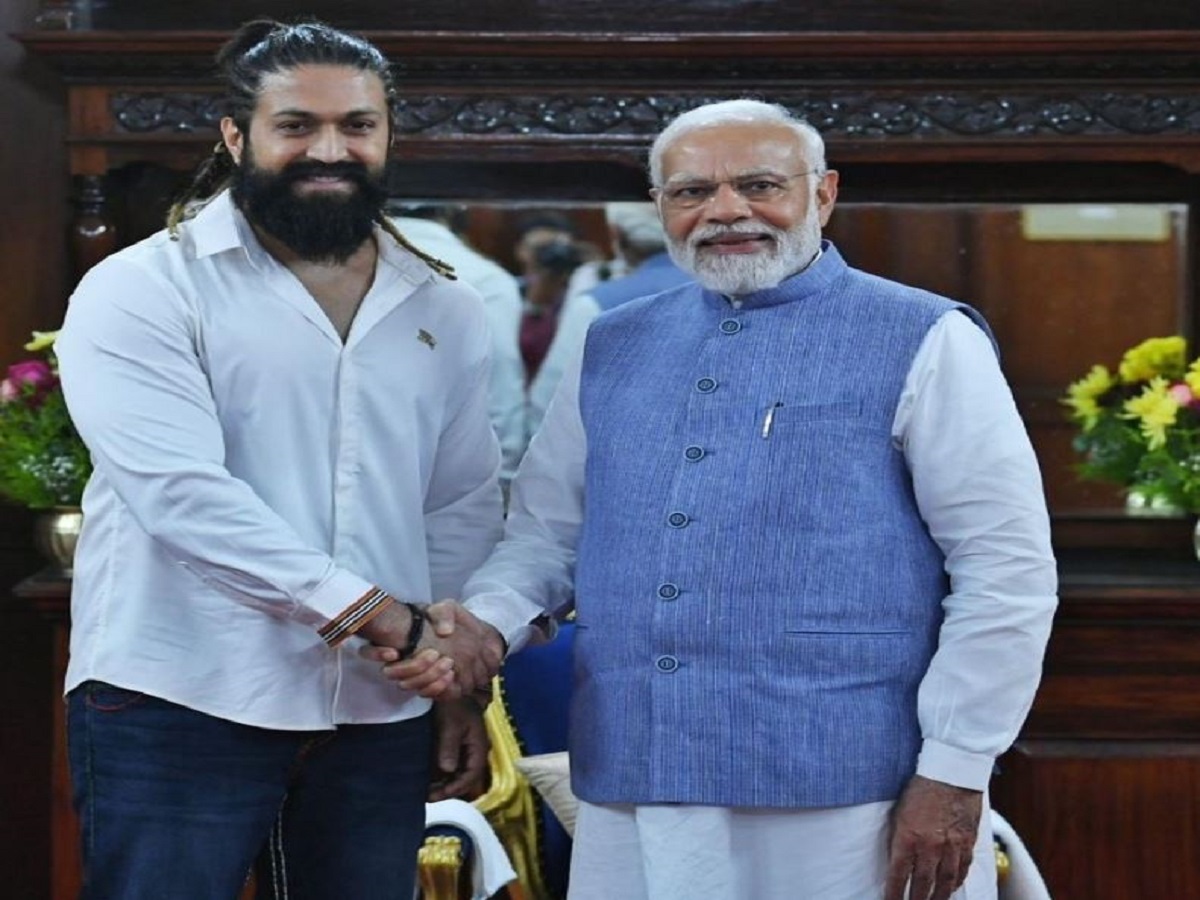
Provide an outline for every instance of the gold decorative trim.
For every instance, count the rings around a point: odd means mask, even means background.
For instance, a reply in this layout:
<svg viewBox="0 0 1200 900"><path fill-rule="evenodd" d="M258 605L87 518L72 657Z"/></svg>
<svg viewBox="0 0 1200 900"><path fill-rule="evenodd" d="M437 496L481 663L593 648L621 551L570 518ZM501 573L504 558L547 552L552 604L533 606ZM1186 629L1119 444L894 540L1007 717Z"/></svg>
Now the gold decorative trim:
<svg viewBox="0 0 1200 900"><path fill-rule="evenodd" d="M463 848L461 839L454 836L429 836L418 852L418 869L422 900L458 900L460 879L463 865Z"/></svg>
<svg viewBox="0 0 1200 900"><path fill-rule="evenodd" d="M485 713L485 723L490 740L489 765L491 780L488 791L473 803L486 816L502 842L518 875L518 880L529 900L551 900L542 872L538 843L540 824L539 813L532 786L516 768L515 760L523 755L504 702L501 681L499 677L492 680L493 699Z"/></svg>

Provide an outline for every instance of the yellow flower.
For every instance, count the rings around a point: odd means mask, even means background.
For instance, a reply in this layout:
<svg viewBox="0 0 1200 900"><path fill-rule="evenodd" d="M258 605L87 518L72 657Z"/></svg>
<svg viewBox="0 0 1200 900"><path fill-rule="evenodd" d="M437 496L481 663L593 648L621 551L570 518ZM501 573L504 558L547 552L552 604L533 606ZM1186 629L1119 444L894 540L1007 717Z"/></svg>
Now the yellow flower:
<svg viewBox="0 0 1200 900"><path fill-rule="evenodd" d="M33 338L23 346L25 350L35 352L44 350L50 348L54 344L59 332L57 330L48 332L32 331Z"/></svg>
<svg viewBox="0 0 1200 900"><path fill-rule="evenodd" d="M1178 378L1182 376L1186 365L1186 340L1179 336L1148 339L1126 352L1119 366L1119 375L1122 383L1134 383L1148 380L1156 376L1163 376L1169 378Z"/></svg>
<svg viewBox="0 0 1200 900"><path fill-rule="evenodd" d="M1086 376L1069 386L1066 397L1061 402L1072 409L1072 416L1081 422L1084 430L1089 430L1095 425L1101 414L1098 398L1107 392L1114 385L1115 379L1104 365L1094 365Z"/></svg>
<svg viewBox="0 0 1200 900"><path fill-rule="evenodd" d="M1183 379L1194 395L1200 398L1200 359L1193 361Z"/></svg>
<svg viewBox="0 0 1200 900"><path fill-rule="evenodd" d="M1142 433L1147 440L1147 445L1150 450L1158 449L1166 443L1166 429L1175 423L1177 413L1180 407L1178 401L1168 394L1169 382L1164 378L1155 376L1140 394L1126 401L1123 407L1125 418L1138 419Z"/></svg>

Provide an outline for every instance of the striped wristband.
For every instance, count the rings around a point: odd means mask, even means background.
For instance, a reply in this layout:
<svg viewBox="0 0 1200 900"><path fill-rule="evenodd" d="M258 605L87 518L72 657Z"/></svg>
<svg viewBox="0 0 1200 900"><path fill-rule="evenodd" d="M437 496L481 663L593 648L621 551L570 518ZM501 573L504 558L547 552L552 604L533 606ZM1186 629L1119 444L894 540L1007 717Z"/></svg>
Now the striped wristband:
<svg viewBox="0 0 1200 900"><path fill-rule="evenodd" d="M398 601L379 588L373 588L334 618L319 629L318 633L328 646L336 647L391 604Z"/></svg>

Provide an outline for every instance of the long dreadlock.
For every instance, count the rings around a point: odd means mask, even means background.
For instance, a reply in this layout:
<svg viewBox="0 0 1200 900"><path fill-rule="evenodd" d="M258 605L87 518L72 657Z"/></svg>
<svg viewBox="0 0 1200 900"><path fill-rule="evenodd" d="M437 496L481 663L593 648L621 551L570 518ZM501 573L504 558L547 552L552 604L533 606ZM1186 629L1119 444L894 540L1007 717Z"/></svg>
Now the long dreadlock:
<svg viewBox="0 0 1200 900"><path fill-rule="evenodd" d="M315 21L287 24L268 19L258 19L243 24L216 54L216 62L219 78L225 88L225 115L231 117L240 131L247 136L264 76L303 65L343 66L374 74L382 83L387 103L389 134L395 133L398 99L388 61L376 47L364 39ZM177 239L180 225L207 201L229 185L236 165L223 141L218 141L209 157L199 166L187 188L169 209L166 225L171 238ZM440 275L453 279L455 275L451 266L423 252L408 241L384 213L379 212L376 223L404 248L422 260Z"/></svg>

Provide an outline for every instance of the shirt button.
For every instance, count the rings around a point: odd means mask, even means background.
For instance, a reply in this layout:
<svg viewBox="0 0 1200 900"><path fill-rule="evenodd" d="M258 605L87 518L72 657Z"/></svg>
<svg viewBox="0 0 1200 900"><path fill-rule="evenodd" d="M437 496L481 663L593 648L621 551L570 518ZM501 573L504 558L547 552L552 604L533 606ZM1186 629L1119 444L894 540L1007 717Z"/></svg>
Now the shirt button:
<svg viewBox="0 0 1200 900"><path fill-rule="evenodd" d="M739 321L732 319L726 319L721 322L719 326L720 330L727 335L737 334L743 327Z"/></svg>
<svg viewBox="0 0 1200 900"><path fill-rule="evenodd" d="M713 378L707 377L702 377L695 383L696 390L702 393L711 393L717 388L717 382Z"/></svg>
<svg viewBox="0 0 1200 900"><path fill-rule="evenodd" d="M690 521L688 516L681 512L672 512L667 518L667 523L674 528L681 528L686 526Z"/></svg>
<svg viewBox="0 0 1200 900"><path fill-rule="evenodd" d="M679 662L675 657L668 655L657 657L656 666L660 672L669 673L676 671L679 666Z"/></svg>
<svg viewBox="0 0 1200 900"><path fill-rule="evenodd" d="M659 586L657 592L660 599L667 600L673 600L678 598L680 592L678 586L672 583L664 583Z"/></svg>
<svg viewBox="0 0 1200 900"><path fill-rule="evenodd" d="M684 452L685 459L689 461L698 461L705 456L705 450L699 446L693 445L687 447Z"/></svg>

